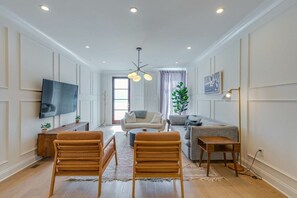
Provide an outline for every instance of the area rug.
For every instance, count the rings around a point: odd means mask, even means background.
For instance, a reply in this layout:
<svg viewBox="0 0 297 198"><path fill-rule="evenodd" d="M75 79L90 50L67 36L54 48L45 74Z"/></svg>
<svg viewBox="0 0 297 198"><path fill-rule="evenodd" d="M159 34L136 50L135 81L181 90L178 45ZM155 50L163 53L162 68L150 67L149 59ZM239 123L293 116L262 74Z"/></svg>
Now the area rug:
<svg viewBox="0 0 297 198"><path fill-rule="evenodd" d="M116 141L118 157L118 166L115 165L115 160L113 159L111 160L102 177L102 182L115 181L128 181L132 180L133 160L133 148L129 144L129 136L127 136L122 132L116 132ZM198 179L208 181L218 181L223 179L214 169L210 168L209 177L206 176L206 164L200 168L198 163L194 163L191 161L183 154L183 171L184 181L188 181ZM99 177L91 177L72 177L66 180L68 181L97 181ZM172 181L169 179L148 179L151 181Z"/></svg>

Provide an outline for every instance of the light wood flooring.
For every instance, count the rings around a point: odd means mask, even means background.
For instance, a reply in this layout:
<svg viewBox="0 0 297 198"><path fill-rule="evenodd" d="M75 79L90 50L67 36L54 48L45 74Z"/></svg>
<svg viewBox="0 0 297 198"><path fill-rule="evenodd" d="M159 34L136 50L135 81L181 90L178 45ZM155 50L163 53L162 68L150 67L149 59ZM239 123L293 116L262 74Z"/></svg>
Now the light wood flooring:
<svg viewBox="0 0 297 198"><path fill-rule="evenodd" d="M240 175L239 177L235 177L234 171L224 167L223 163L212 163L211 165L219 174L225 178L224 180L214 182L197 180L187 181L184 182L185 192L185 198L191 198L218 197L235 198L240 197L244 198L261 197L265 198L286 197L263 181L258 179L254 179L248 176ZM0 198L44 198L48 197L52 167L52 159L45 159L36 163L36 168L34 165L25 169L0 183ZM66 182L67 177L57 177L54 194L53 198L88 198L97 197L97 182L86 181L74 182ZM136 198L175 198L180 197L180 190L179 181L165 182L136 181ZM132 182L127 182L114 181L112 182L107 182L102 184L102 198L130 198L132 194Z"/></svg>

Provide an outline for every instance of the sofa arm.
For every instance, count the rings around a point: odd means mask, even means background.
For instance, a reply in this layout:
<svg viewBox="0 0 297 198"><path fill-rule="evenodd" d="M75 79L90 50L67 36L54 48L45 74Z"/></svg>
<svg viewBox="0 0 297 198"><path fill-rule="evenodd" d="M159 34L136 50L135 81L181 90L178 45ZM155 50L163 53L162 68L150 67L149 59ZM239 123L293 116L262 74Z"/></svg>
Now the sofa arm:
<svg viewBox="0 0 297 198"><path fill-rule="evenodd" d="M166 119L162 119L162 127L160 131L164 131L166 126L166 121L167 123Z"/></svg>
<svg viewBox="0 0 297 198"><path fill-rule="evenodd" d="M126 130L125 124L126 122L124 118L120 120L121 127L123 131L127 131Z"/></svg>

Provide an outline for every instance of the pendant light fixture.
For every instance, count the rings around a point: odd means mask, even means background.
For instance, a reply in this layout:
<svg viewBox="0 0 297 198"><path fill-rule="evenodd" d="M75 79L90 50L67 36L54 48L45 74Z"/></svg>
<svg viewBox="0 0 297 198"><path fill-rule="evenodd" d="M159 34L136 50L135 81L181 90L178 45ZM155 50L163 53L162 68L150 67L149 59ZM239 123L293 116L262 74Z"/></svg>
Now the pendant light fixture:
<svg viewBox="0 0 297 198"><path fill-rule="evenodd" d="M136 49L138 52L138 64L137 64L133 62L132 62L136 68L137 69L133 71L128 74L128 78L133 80L135 82L139 82L141 80L141 76L138 74L143 73L143 75L144 79L150 81L152 80L152 76L149 74L143 71L142 68L148 66L148 64L147 64L140 66L140 52L142 49L141 47L137 47Z"/></svg>

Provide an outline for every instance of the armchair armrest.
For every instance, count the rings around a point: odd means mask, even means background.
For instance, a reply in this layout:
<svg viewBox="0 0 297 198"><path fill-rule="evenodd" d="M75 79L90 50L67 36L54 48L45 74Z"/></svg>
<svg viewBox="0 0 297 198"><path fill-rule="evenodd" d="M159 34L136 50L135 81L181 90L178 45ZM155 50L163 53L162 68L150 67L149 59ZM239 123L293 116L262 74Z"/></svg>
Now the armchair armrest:
<svg viewBox="0 0 297 198"><path fill-rule="evenodd" d="M125 124L126 122L124 118L120 120L121 127L123 131L127 131L126 130Z"/></svg>

